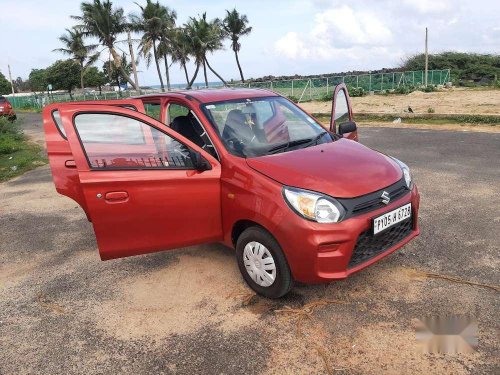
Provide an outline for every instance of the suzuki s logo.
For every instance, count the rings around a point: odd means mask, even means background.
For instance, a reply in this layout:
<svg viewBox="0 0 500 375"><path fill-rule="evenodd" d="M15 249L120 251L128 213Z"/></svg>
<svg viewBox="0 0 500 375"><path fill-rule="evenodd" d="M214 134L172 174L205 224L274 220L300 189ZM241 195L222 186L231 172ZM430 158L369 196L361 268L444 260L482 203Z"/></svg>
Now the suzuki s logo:
<svg viewBox="0 0 500 375"><path fill-rule="evenodd" d="M381 196L382 202L383 203L386 205L389 204L390 200L390 197L388 192L386 191L384 191Z"/></svg>

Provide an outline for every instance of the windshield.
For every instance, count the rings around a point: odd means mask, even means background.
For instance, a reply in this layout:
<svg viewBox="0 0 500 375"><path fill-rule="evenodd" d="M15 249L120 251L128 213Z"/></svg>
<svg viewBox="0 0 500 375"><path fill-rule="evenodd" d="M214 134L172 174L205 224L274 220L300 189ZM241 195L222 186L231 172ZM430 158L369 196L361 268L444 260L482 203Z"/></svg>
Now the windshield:
<svg viewBox="0 0 500 375"><path fill-rule="evenodd" d="M332 138L321 125L289 101L281 97L270 97L268 98L251 98L206 104L202 108L216 130L228 151L234 155L242 157L254 157L289 151L311 146L322 143L332 142Z"/></svg>

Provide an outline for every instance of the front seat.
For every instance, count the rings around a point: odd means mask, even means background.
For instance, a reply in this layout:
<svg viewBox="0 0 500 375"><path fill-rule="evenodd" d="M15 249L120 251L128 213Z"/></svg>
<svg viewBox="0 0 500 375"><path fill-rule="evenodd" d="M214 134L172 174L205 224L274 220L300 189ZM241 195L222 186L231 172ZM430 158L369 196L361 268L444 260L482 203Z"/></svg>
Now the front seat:
<svg viewBox="0 0 500 375"><path fill-rule="evenodd" d="M202 129L197 129L197 127L194 123L193 119L188 116L178 116L172 121L171 128L203 149L206 145L202 138L200 134L204 133Z"/></svg>
<svg viewBox="0 0 500 375"><path fill-rule="evenodd" d="M225 141L232 141L236 140L241 141L248 141L252 140L256 136L251 128L246 122L246 118L242 111L238 109L234 109L229 112L227 116L222 136Z"/></svg>

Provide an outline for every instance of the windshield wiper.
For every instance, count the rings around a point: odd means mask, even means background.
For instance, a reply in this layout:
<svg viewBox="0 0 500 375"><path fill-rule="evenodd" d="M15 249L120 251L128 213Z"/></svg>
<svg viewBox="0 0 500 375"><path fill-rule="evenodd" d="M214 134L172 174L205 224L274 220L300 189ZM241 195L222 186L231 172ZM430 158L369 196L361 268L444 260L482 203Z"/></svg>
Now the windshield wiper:
<svg viewBox="0 0 500 375"><path fill-rule="evenodd" d="M328 132L326 131L322 131L321 133L317 135L314 139L311 140L310 144L309 144L305 147L308 147L314 144L315 145L317 145L319 141L324 135L328 134Z"/></svg>
<svg viewBox="0 0 500 375"><path fill-rule="evenodd" d="M278 152L283 151L283 152L287 149L291 147L307 143L309 143L314 140L312 138L308 138L306 139L302 139L290 141L271 147L267 152L269 154L274 154Z"/></svg>

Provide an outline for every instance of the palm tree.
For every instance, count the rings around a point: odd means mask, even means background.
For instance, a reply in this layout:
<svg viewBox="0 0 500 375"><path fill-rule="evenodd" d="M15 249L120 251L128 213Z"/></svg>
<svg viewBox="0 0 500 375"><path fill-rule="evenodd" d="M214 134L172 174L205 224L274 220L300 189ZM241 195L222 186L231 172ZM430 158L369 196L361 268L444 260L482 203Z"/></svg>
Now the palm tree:
<svg viewBox="0 0 500 375"><path fill-rule="evenodd" d="M158 54L163 57L165 67L167 82L167 89L170 90L170 81L169 68L170 66L168 60L168 56L171 56L173 51L173 40L175 33L174 29L175 23L166 22L166 26L158 44ZM174 18L171 19L175 22L176 15L174 11Z"/></svg>
<svg viewBox="0 0 500 375"><path fill-rule="evenodd" d="M222 39L223 41L223 33L220 20L216 18L208 22L206 18L206 13L203 14L197 18L191 17L185 26L186 34L190 44L193 57L195 58L196 68L194 75L188 85L188 89L191 87L197 75L200 66L203 65L205 82L206 86L208 86L208 81L206 71L207 66L226 86L226 81L209 65L207 58L207 53L212 53L223 48Z"/></svg>
<svg viewBox="0 0 500 375"><path fill-rule="evenodd" d="M64 54L70 55L80 66L80 81L82 92L84 89L84 76L87 69L89 67L98 59L99 54L92 54L98 46L96 45L85 45L83 39L84 37L82 32L77 28L73 27L72 29L66 29L66 33L59 37L59 40L64 44L63 48L54 49L53 52L61 52Z"/></svg>
<svg viewBox="0 0 500 375"><path fill-rule="evenodd" d="M179 28L174 31L171 40L171 45L170 43L171 51L172 63L179 63L183 69L185 74L186 82L189 86L190 79L187 70L187 64L190 60L191 48L188 37L184 28Z"/></svg>
<svg viewBox="0 0 500 375"><path fill-rule="evenodd" d="M82 31L84 36L96 37L103 46L107 48L112 56L116 68L118 68L128 83L130 83L135 90L139 89L131 78L123 69L121 62L121 57L116 50L115 44L117 41L117 36L122 33L127 31L127 21L124 16L124 12L122 8L114 8L110 0L94 0L91 2L82 2L80 7L82 12L82 16L71 16L82 23L76 27Z"/></svg>
<svg viewBox="0 0 500 375"><path fill-rule="evenodd" d="M174 27L176 16L175 11L169 9L169 8L151 0L146 0L146 5L142 6L136 3L141 10L141 15L131 14L130 17L132 27L135 31L143 33L140 44L140 53L145 57L148 67L151 61L151 49L153 52L153 58L155 62L159 78L162 91L164 91L164 85L159 63L160 58L166 58L167 51L162 48L162 54L159 53L157 43L161 42L166 36L167 31ZM167 85L170 90L170 83L168 71L168 64L166 64L167 70Z"/></svg>
<svg viewBox="0 0 500 375"><path fill-rule="evenodd" d="M237 64L240 74L242 83L244 82L244 78L241 66L239 61L238 54L240 50L241 46L239 39L241 36L248 35L252 31L252 27L247 26L248 24L248 20L247 16L242 14L240 15L236 9L231 10L233 11L226 10L226 16L223 21L223 28L226 34L231 40L231 46L235 54Z"/></svg>

